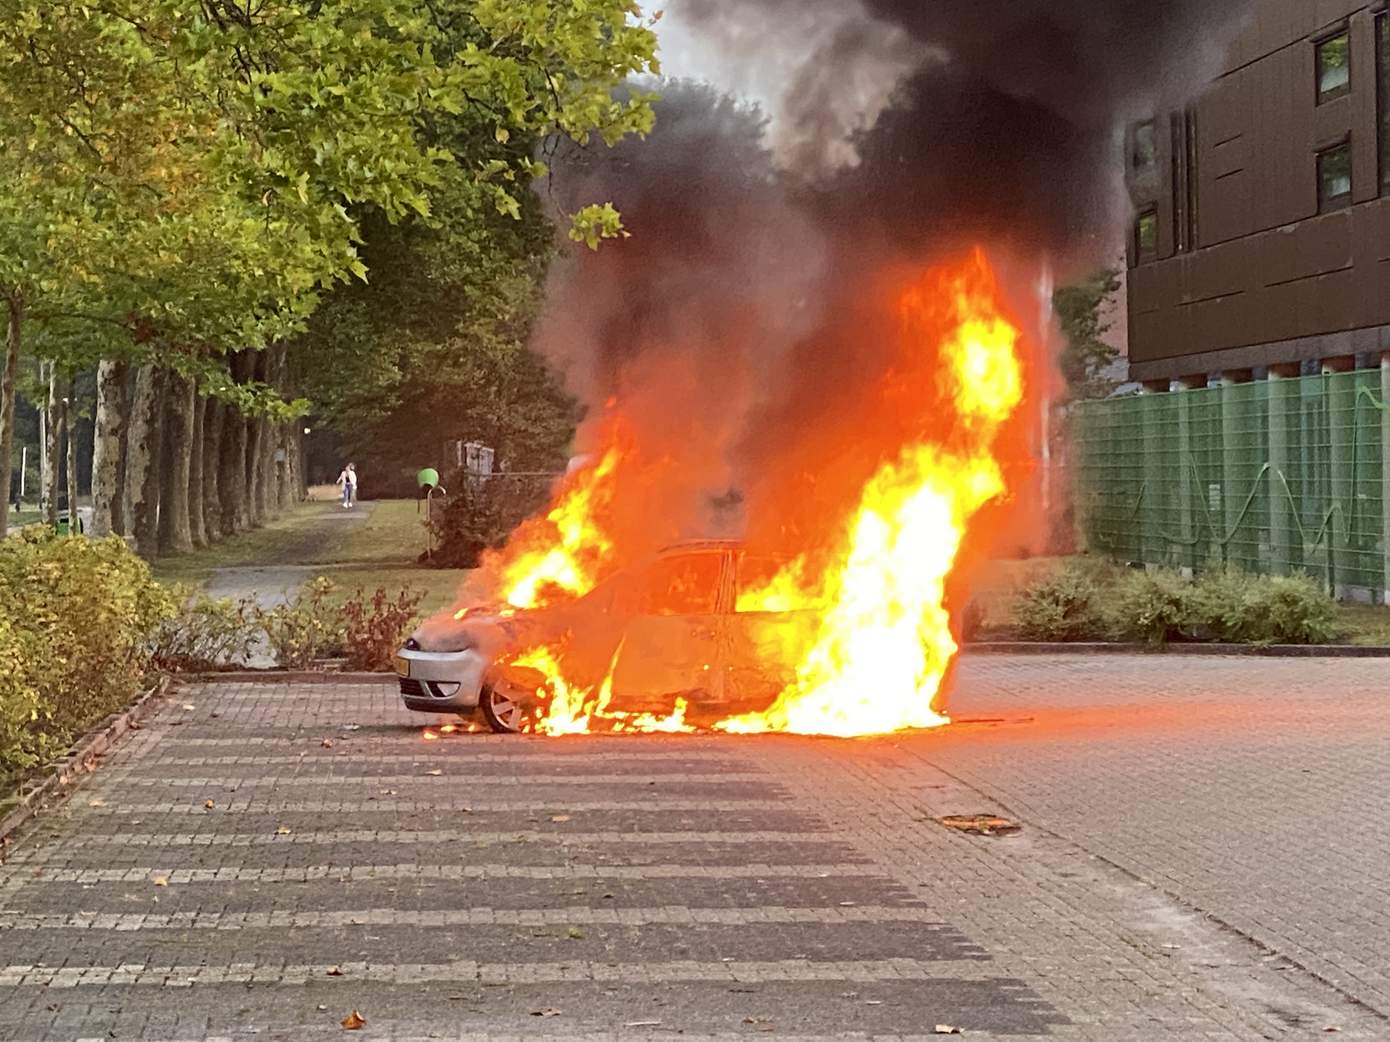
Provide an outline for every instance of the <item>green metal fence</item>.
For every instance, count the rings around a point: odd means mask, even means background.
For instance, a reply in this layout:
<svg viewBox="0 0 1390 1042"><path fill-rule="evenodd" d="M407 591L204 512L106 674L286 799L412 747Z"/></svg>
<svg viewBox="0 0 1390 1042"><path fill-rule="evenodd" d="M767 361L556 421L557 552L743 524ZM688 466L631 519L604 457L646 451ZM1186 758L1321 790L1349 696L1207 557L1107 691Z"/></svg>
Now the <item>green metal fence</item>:
<svg viewBox="0 0 1390 1042"><path fill-rule="evenodd" d="M1078 404L1074 416L1073 460L1081 540L1092 551L1118 560L1200 570L1228 565L1273 575L1307 571L1340 595L1383 599L1390 584L1386 490L1390 483L1390 373L1375 369L1300 378L1281 378Z"/></svg>

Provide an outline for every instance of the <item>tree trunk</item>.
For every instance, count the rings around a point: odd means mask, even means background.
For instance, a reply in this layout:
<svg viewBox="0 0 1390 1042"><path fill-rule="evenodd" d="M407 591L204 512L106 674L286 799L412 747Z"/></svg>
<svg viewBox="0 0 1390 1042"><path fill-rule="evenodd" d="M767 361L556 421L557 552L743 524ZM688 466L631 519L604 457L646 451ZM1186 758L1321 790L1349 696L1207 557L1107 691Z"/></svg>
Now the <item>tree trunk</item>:
<svg viewBox="0 0 1390 1042"><path fill-rule="evenodd" d="M42 459L41 488L41 511L44 522L51 528L56 528L59 514L58 503L60 485L62 430L62 409L56 363L46 362L47 376L46 422L44 433L44 454Z"/></svg>
<svg viewBox="0 0 1390 1042"><path fill-rule="evenodd" d="M164 398L162 441L163 457L160 478L159 547L161 553L186 553L193 549L189 507L193 417L195 389L191 380L172 370L166 374L166 392Z"/></svg>
<svg viewBox="0 0 1390 1042"><path fill-rule="evenodd" d="M202 470L203 522L206 540L210 543L220 540L224 534L219 486L221 442L224 428L223 417L225 406L216 398L208 398L205 403L203 415L203 459Z"/></svg>
<svg viewBox="0 0 1390 1042"><path fill-rule="evenodd" d="M3 467L4 478L2 503L0 501L0 539L8 534L11 483L13 479L13 450L17 372L21 346L22 325L24 314L23 304L17 295L7 295L7 335L3 377L0 381L0 463Z"/></svg>
<svg viewBox="0 0 1390 1042"><path fill-rule="evenodd" d="M102 359L98 368L92 475L93 512L91 534L100 537L122 532L119 515L122 497L121 476L123 443L127 421L126 383L127 363Z"/></svg>
<svg viewBox="0 0 1390 1042"><path fill-rule="evenodd" d="M77 443L77 428L78 412L76 398L77 380L73 376L67 383L67 394L63 401L63 417L67 443L66 452L69 534L74 535L79 534Z"/></svg>
<svg viewBox="0 0 1390 1042"><path fill-rule="evenodd" d="M223 429L220 447L219 484L223 533L229 535L245 531L250 523L247 499L247 423L245 417L231 405L224 405ZM245 364L240 356L233 356L231 363L232 377L243 383L239 378L245 371Z"/></svg>
<svg viewBox="0 0 1390 1042"><path fill-rule="evenodd" d="M191 448L188 497L190 532L193 545L199 549L208 545L204 516L204 435L206 400L195 389L191 422Z"/></svg>
<svg viewBox="0 0 1390 1042"><path fill-rule="evenodd" d="M137 371L131 405L126 454L125 516L138 553L148 558L156 554L158 546L159 481L161 437L161 419L164 376L162 371L151 365L145 365Z"/></svg>
<svg viewBox="0 0 1390 1042"><path fill-rule="evenodd" d="M264 430L262 417L249 415L246 419L247 436L246 479L247 506L252 527L260 527L265 521L260 492L263 481L263 442ZM247 379L265 383L267 350L260 350L247 354L246 361L248 365Z"/></svg>
<svg viewBox="0 0 1390 1042"><path fill-rule="evenodd" d="M277 510L282 513L288 510L293 504L290 440L290 432L292 428L292 422L282 422L276 426L276 480L275 493Z"/></svg>

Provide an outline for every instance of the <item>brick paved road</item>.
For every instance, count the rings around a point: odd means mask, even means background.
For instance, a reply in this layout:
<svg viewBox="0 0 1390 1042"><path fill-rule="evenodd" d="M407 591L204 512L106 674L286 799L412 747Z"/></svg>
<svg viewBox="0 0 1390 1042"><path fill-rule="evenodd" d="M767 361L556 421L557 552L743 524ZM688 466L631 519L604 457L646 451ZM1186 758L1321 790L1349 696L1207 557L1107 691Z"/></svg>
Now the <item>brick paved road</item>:
<svg viewBox="0 0 1390 1042"><path fill-rule="evenodd" d="M468 735L427 743L386 684L219 683L183 691L63 808L18 840L0 871L0 1040L342 1039L339 1020L355 1007L368 1019L361 1038L549 1040L934 1037L935 1025L959 1025L972 1037L1106 1041L1311 1038L1390 1039L1386 982L1390 714L1377 703L1382 664L1163 659L979 659L963 664L952 730L852 743L793 738L585 738L551 741ZM937 814L1008 808L1027 824L1006 840L956 835L931 821Z"/></svg>

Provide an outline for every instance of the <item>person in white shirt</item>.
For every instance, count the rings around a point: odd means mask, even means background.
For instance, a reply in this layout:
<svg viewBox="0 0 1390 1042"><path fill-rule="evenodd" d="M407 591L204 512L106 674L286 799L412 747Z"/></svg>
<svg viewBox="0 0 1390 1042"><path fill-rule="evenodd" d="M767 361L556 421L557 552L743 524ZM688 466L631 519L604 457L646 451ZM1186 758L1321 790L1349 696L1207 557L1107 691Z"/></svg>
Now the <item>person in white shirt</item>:
<svg viewBox="0 0 1390 1042"><path fill-rule="evenodd" d="M348 462L336 481L342 491L342 508L350 508L355 504L357 489L357 476L354 463Z"/></svg>

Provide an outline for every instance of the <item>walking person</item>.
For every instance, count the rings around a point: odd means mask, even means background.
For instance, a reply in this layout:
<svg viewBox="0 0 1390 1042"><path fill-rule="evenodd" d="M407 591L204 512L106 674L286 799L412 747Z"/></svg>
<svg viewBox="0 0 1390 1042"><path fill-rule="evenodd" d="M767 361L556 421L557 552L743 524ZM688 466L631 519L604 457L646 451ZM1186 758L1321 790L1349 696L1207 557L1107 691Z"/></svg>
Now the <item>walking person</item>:
<svg viewBox="0 0 1390 1042"><path fill-rule="evenodd" d="M357 496L357 476L354 463L348 462L338 478L337 483L342 490L342 506L346 509L354 506Z"/></svg>

